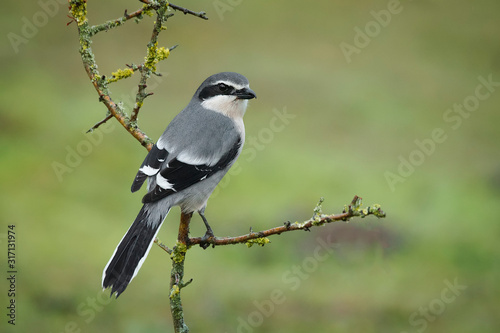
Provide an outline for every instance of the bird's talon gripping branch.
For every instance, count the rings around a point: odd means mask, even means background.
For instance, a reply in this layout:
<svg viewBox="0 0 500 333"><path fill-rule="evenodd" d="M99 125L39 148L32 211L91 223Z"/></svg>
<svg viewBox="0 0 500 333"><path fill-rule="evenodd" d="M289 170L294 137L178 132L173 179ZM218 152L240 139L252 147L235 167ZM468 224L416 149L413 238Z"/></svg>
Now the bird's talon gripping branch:
<svg viewBox="0 0 500 333"><path fill-rule="evenodd" d="M203 237L201 238L200 245L204 250L208 248L210 245L214 245L211 241L215 239L213 232L207 230L207 231Z"/></svg>

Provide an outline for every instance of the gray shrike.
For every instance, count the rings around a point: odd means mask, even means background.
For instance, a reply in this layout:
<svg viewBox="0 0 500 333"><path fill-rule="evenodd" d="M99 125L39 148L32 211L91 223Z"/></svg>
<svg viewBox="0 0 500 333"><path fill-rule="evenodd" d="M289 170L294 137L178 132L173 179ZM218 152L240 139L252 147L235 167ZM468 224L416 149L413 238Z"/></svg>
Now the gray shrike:
<svg viewBox="0 0 500 333"><path fill-rule="evenodd" d="M243 118L249 100L257 97L250 88L248 80L241 74L230 72L223 72L208 77L197 90L189 103L172 121L148 154L138 171L131 188L132 192L139 190L146 179L148 192L142 199L143 205L138 215L118 245L103 271L102 284L104 289L111 287L111 295L115 292L117 298L137 274L147 256L161 226L170 209L174 206L180 206L183 213L199 212L207 229L205 239L214 235L204 215L207 201L216 186L233 164L241 152L245 137Z"/></svg>

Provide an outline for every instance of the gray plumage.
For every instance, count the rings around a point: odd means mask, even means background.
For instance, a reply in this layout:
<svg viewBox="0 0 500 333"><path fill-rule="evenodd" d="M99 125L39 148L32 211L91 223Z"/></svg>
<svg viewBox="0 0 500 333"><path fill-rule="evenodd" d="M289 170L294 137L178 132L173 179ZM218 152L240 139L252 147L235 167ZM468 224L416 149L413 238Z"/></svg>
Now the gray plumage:
<svg viewBox="0 0 500 333"><path fill-rule="evenodd" d="M132 185L132 193L138 190L147 179L147 193L143 198L144 204L135 220L119 244L103 272L102 285L104 289L111 287L117 298L125 289L141 267L166 216L173 206L179 206L184 213L199 212L207 227L207 234L211 234L211 230L204 216L204 212L207 201L214 189L235 161L240 153L245 139L245 133L242 119L246 109L248 100L257 97L249 87L248 80L240 74L227 72L211 75L199 87L188 105L172 121L146 157L137 174Z"/></svg>

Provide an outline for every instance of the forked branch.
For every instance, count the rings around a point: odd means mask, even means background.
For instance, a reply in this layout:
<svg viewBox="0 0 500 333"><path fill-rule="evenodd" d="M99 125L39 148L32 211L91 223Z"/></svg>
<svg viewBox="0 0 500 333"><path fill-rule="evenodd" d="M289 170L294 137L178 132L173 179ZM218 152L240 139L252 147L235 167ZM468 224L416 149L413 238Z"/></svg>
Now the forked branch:
<svg viewBox="0 0 500 333"><path fill-rule="evenodd" d="M69 0L72 22L77 22L80 45L80 52L85 70L99 96L99 100L108 108L105 118L94 125L89 131L94 130L113 117L136 139L149 151L153 145L152 140L138 127L137 118L145 99L153 93L147 91L147 81L151 75L159 75L156 71L157 63L167 58L175 46L170 48L158 47L158 36L164 29L164 22L174 14L168 12L168 8L204 19L208 19L204 12L196 12L170 3L166 0L139 0L145 6L131 13L125 11L122 17L93 26L89 25L87 18L87 0ZM172 262L169 299L175 332L189 332L188 328L184 321L184 316L181 298L181 289L188 285L192 280L184 282L184 264L187 251L193 245L201 245L205 248L207 243L214 246L233 244L245 244L249 247L255 244L264 245L270 242L267 237L295 230L304 230L308 231L312 228L336 221L347 221L353 217L363 217L371 215L381 218L386 216L378 204L362 209L361 204L361 197L355 196L351 203L345 206L343 212L339 214L326 215L321 212L322 198L318 204L311 219L303 222L286 222L281 226L258 232L252 232L244 235L233 237L212 237L206 240L199 237L189 238L189 226L192 214L181 214L178 239L174 247L170 249L155 238L155 242L170 255ZM147 45L147 53L143 62L138 65L130 64L127 69L114 71L109 78L99 72L91 47L92 39L97 33L118 27L133 18L137 20L142 19L145 14L150 16L156 14L156 18L150 40ZM136 72L140 73L136 102L130 116L125 112L120 103L115 103L111 97L109 85L119 80L132 76Z"/></svg>

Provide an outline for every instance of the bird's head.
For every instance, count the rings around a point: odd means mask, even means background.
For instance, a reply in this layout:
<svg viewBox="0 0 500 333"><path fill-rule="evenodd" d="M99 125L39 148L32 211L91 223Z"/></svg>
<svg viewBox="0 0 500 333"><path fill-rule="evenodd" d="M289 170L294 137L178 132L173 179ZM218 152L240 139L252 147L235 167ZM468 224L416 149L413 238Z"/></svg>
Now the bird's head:
<svg viewBox="0 0 500 333"><path fill-rule="evenodd" d="M222 72L208 77L199 87L195 95L203 107L226 115L232 117L242 117L246 110L249 99L257 98L255 92L249 87L249 83L246 77L240 74L232 72Z"/></svg>

